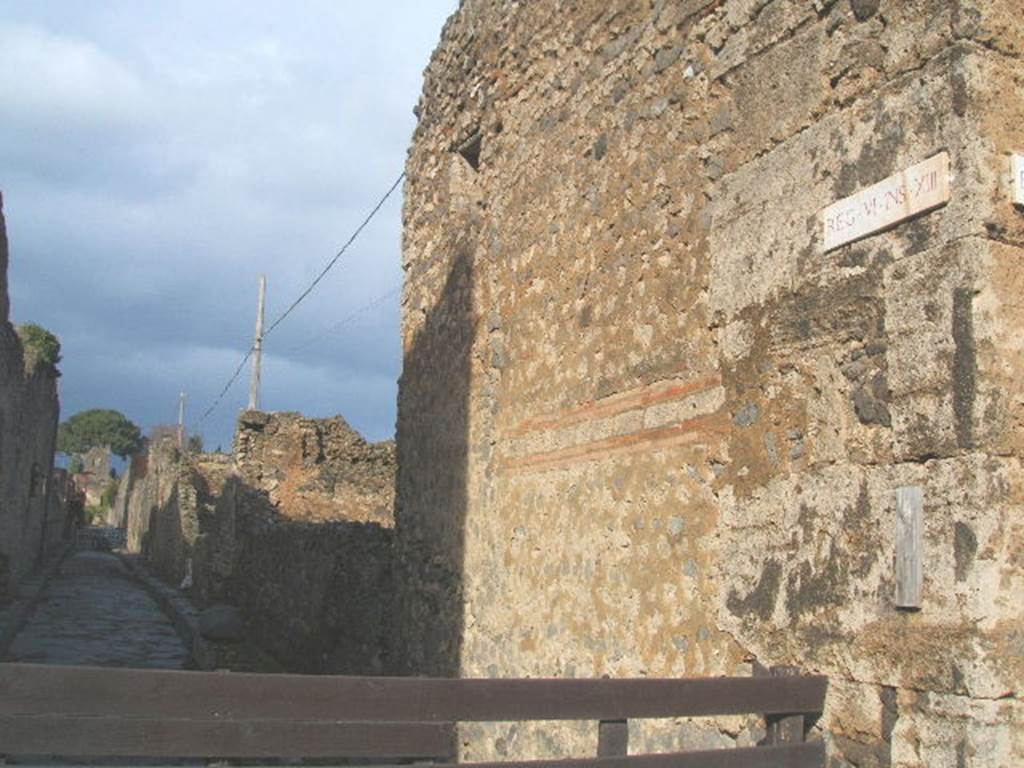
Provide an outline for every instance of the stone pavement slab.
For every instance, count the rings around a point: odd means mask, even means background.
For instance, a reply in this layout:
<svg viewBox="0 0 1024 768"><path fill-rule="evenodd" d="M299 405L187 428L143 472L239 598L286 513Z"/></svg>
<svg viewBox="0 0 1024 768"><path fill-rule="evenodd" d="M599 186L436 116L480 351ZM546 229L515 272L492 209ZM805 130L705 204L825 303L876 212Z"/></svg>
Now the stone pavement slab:
<svg viewBox="0 0 1024 768"><path fill-rule="evenodd" d="M189 655L170 621L141 586L129 576L124 566L116 556L105 553L84 551L69 557L51 581L34 613L15 639L9 654L12 661L59 664L180 669L186 665Z"/></svg>

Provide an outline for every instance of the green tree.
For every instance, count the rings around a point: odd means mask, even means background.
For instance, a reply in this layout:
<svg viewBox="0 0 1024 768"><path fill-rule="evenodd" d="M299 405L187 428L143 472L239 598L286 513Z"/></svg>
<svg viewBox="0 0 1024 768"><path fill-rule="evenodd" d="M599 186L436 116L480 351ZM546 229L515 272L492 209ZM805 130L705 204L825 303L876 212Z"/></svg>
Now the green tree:
<svg viewBox="0 0 1024 768"><path fill-rule="evenodd" d="M111 482L105 488L101 496L100 507L105 511L112 508L115 500L118 488L118 484L115 482Z"/></svg>
<svg viewBox="0 0 1024 768"><path fill-rule="evenodd" d="M204 448L203 439L201 435L196 434L189 436L187 444L189 452L194 453L202 453Z"/></svg>
<svg viewBox="0 0 1024 768"><path fill-rule="evenodd" d="M57 450L73 456L83 454L93 447L109 445L113 453L123 458L140 450L144 443L139 428L118 411L106 409L92 409L75 414L59 426L57 440Z"/></svg>
<svg viewBox="0 0 1024 768"><path fill-rule="evenodd" d="M35 354L37 358L51 365L56 365L61 359L61 344L57 337L51 332L36 324L29 323L16 326L16 330L25 348Z"/></svg>

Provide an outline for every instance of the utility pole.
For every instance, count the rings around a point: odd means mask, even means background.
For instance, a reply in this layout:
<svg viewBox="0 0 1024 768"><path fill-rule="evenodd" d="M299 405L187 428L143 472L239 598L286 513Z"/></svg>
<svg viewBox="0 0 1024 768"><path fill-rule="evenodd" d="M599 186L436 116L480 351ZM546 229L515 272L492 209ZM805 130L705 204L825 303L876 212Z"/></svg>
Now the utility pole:
<svg viewBox="0 0 1024 768"><path fill-rule="evenodd" d="M181 392L179 398L178 434L178 444L180 450L184 450L185 444L185 414L187 395L185 392Z"/></svg>
<svg viewBox="0 0 1024 768"><path fill-rule="evenodd" d="M253 410L258 410L260 406L261 366L262 343L264 322L264 312L266 289L266 277L261 275L259 282L259 296L253 352L252 374L248 409Z"/></svg>

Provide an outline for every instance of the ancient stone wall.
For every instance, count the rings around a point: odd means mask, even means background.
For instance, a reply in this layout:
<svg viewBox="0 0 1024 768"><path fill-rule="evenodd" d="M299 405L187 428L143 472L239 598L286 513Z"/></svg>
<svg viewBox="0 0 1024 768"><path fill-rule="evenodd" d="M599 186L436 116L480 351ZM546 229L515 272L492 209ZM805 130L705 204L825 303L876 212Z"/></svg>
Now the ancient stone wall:
<svg viewBox="0 0 1024 768"><path fill-rule="evenodd" d="M130 468L123 481L127 486L124 508L124 521L126 548L130 553L149 553L149 533L155 517L176 498L176 485L180 472L181 454L174 439L152 435L146 453L139 457L133 457ZM115 509L119 502L115 497Z"/></svg>
<svg viewBox="0 0 1024 768"><path fill-rule="evenodd" d="M393 669L393 529L388 525L339 519L314 523L285 516L264 491L254 490L237 474L230 476L217 500L214 519L196 543L192 592L202 604L228 603L239 607L246 616L251 639L288 670L308 673L383 674Z"/></svg>
<svg viewBox="0 0 1024 768"><path fill-rule="evenodd" d="M170 491L164 502L152 510L148 532L143 551L150 564L160 577L173 585L186 584L194 579L193 575L200 564L196 557L196 551L213 515L217 497L231 470L227 456L180 454L176 450L169 457L173 462L167 468L166 476L170 479Z"/></svg>
<svg viewBox="0 0 1024 768"><path fill-rule="evenodd" d="M1024 762L1022 496L1024 215L1009 202L1008 155L1024 149L1024 27L1011 0L691 0L673 3L466 0L448 24L428 69L406 173L403 326L405 364L399 395L396 521L403 590L400 630L409 671L483 676L704 675L748 673L751 663L793 665L831 677L824 732L833 766L1008 766ZM824 251L826 206L943 152L951 162L951 196L944 206L835 250ZM895 606L896 488L923 488L923 598L919 611ZM471 757L592 751L592 731L561 735L502 725ZM750 740L757 734L722 722L712 730L638 729L637 749Z"/></svg>
<svg viewBox="0 0 1024 768"><path fill-rule="evenodd" d="M394 443L368 444L339 417L322 420L305 419L298 414L273 414L249 411L241 415L233 455L179 453L172 441L156 442L145 459L133 460L114 508L125 510L128 548L143 553L154 570L169 584L182 585L201 606L225 603L239 607L246 618L250 638L287 669L296 671L377 674L390 669L392 644Z"/></svg>
<svg viewBox="0 0 1024 768"><path fill-rule="evenodd" d="M0 197L0 602L10 597L21 579L32 570L44 552L49 533L46 528L53 489L52 476L59 408L56 380L59 374L54 366L37 358L24 347L8 318L10 307L7 285L8 244Z"/></svg>

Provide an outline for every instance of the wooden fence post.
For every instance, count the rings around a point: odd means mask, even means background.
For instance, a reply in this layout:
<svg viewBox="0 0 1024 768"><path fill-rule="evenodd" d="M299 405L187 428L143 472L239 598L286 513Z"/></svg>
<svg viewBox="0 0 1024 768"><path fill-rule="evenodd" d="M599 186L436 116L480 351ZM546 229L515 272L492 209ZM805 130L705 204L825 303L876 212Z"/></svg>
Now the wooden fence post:
<svg viewBox="0 0 1024 768"><path fill-rule="evenodd" d="M766 744L787 744L800 743L805 740L805 718L803 714L796 714L792 715L781 715L766 716ZM801 673L796 666L773 666L769 673L771 677L796 676Z"/></svg>
<svg viewBox="0 0 1024 768"><path fill-rule="evenodd" d="M599 721L598 744L598 757L626 756L628 752L628 720L603 720Z"/></svg>

